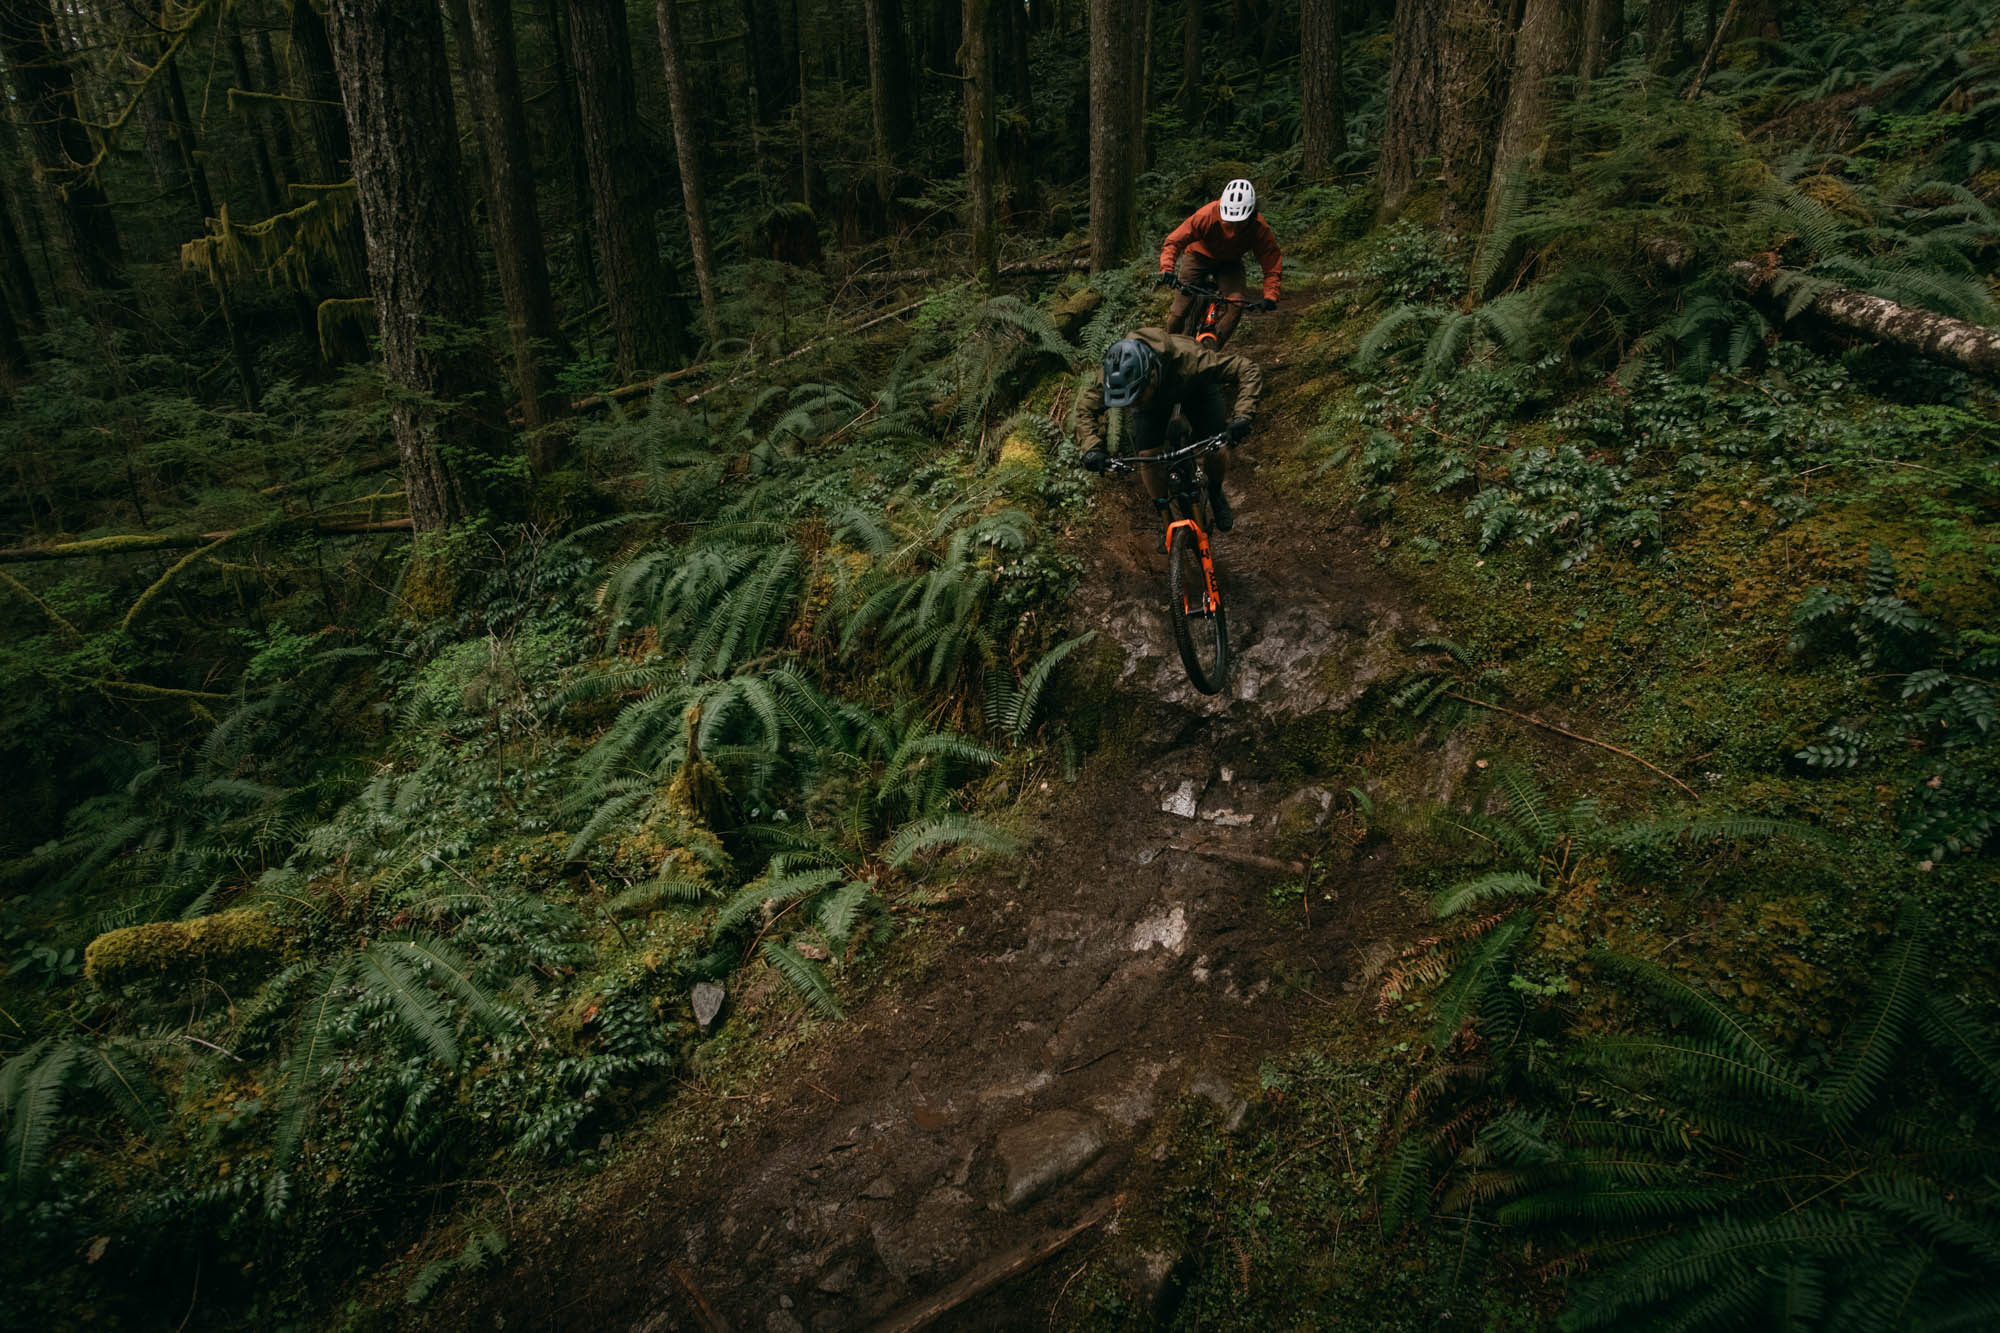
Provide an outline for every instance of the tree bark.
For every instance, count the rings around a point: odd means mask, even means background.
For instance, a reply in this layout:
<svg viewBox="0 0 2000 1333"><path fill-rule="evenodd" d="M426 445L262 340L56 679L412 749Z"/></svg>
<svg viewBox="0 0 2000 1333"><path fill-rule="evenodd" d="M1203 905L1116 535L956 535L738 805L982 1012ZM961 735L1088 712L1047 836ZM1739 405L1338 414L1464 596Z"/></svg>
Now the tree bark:
<svg viewBox="0 0 2000 1333"><path fill-rule="evenodd" d="M311 0L292 0L290 19L290 39L303 97L308 99L308 115L320 183L339 183L352 175L352 153L347 122L343 116L340 83L335 67L326 23Z"/></svg>
<svg viewBox="0 0 2000 1333"><path fill-rule="evenodd" d="M486 211L501 292L508 319L514 384L524 423L537 427L566 413L568 398L556 390L551 358L559 356L563 341L553 302L544 239L535 197L532 152L520 93L511 9L505 0L449 0L459 42L464 83L478 127L483 152ZM536 450L531 461L538 472L547 470L559 461Z"/></svg>
<svg viewBox="0 0 2000 1333"><path fill-rule="evenodd" d="M1344 107L1341 86L1341 47L1338 0L1300 0L1303 149L1303 170L1310 181L1329 174L1334 160L1345 148Z"/></svg>
<svg viewBox="0 0 2000 1333"><path fill-rule="evenodd" d="M571 70L570 45L562 14L563 0L542 0L539 10L553 55L551 63L560 107L561 135L570 170L572 213L570 230L573 262L585 294L585 306L594 305L600 286L590 232L590 189L588 163L582 144L581 117Z"/></svg>
<svg viewBox="0 0 2000 1333"><path fill-rule="evenodd" d="M963 0L962 18L963 36L964 153L968 192L968 224L971 232L974 279L989 292L998 285L993 212L994 143L996 130L996 113L994 92L993 17L989 0Z"/></svg>
<svg viewBox="0 0 2000 1333"><path fill-rule="evenodd" d="M712 345L720 340L719 313L715 288L712 253L707 228L697 128L694 120L683 59L677 0L654 0L673 127L678 168L696 278L702 304L706 337Z"/></svg>
<svg viewBox="0 0 2000 1333"><path fill-rule="evenodd" d="M1508 100L1500 124L1486 199L1483 230L1490 231L1499 217L1512 173L1538 165L1545 153L1556 121L1557 82L1575 72L1581 52L1583 0L1527 0L1520 28L1515 39Z"/></svg>
<svg viewBox="0 0 2000 1333"><path fill-rule="evenodd" d="M654 219L643 193L645 152L639 141L628 31L623 6L594 0L568 0L572 66L579 96L582 139L589 170L597 246L621 378L632 378L642 369L659 367L670 359L677 340L670 325L665 275L658 253Z"/></svg>
<svg viewBox="0 0 2000 1333"><path fill-rule="evenodd" d="M260 205L266 217L283 210L284 198L275 167L265 124L265 104L256 99L244 99L241 110L251 148L253 171ZM235 11L225 12L222 24L236 90L255 92L246 45Z"/></svg>
<svg viewBox="0 0 2000 1333"><path fill-rule="evenodd" d="M1685 0L1647 0L1644 29L1645 56L1649 67L1657 74L1684 62L1686 50L1682 32Z"/></svg>
<svg viewBox="0 0 2000 1333"><path fill-rule="evenodd" d="M1132 125L1135 44L1131 36L1135 18L1133 0L1090 0L1090 209L1089 234L1092 271L1115 266L1129 256L1136 242L1134 143Z"/></svg>
<svg viewBox="0 0 2000 1333"><path fill-rule="evenodd" d="M1395 216L1412 193L1435 172L1431 161L1437 156L1440 116L1439 100L1442 90L1440 51L1447 0L1403 0L1396 6L1382 146L1378 164L1385 215Z"/></svg>
<svg viewBox="0 0 2000 1333"><path fill-rule="evenodd" d="M1480 228L1493 167L1496 127L1507 96L1508 0L1449 0L1444 22L1440 60L1440 101L1437 151L1443 188L1439 216L1445 228L1462 233Z"/></svg>
<svg viewBox="0 0 2000 1333"><path fill-rule="evenodd" d="M209 179L196 143L177 61L171 53L163 56L163 93L170 136L179 156L179 167L197 214L196 230L206 230L206 219L218 216ZM253 358L237 319L227 276L218 265L210 276L246 406L253 412L258 408L261 392Z"/></svg>
<svg viewBox="0 0 2000 1333"><path fill-rule="evenodd" d="M892 195L896 161L909 142L912 118L908 73L908 56L903 34L901 0L863 0L871 97L873 150L876 161L877 190L885 204Z"/></svg>
<svg viewBox="0 0 2000 1333"><path fill-rule="evenodd" d="M1182 45L1182 85L1179 93L1184 108L1190 111L1199 106L1201 101L1200 74L1200 26L1201 0L1185 0L1183 18Z"/></svg>
<svg viewBox="0 0 2000 1333"><path fill-rule="evenodd" d="M1622 0L1586 0L1581 32L1581 45L1574 98L1579 104L1586 98L1590 84L1608 67L1612 47L1616 39L1615 24L1622 7Z"/></svg>
<svg viewBox="0 0 2000 1333"><path fill-rule="evenodd" d="M477 316L479 293L441 22L434 6L399 0L332 0L328 11L330 46L341 84L387 377L393 389L391 416L415 532L436 532L461 522L482 508L481 470L500 453L502 413L486 375L488 358L464 330Z"/></svg>
<svg viewBox="0 0 2000 1333"><path fill-rule="evenodd" d="M129 288L119 234L109 203L96 174L97 152L81 120L74 73L60 41L50 0L0 0L0 49L13 75L22 114L26 117L40 172L49 188L80 281L90 291L123 291Z"/></svg>
<svg viewBox="0 0 2000 1333"><path fill-rule="evenodd" d="M1959 319L1900 304L1846 288L1835 287L1819 292L1803 308L1841 329L1875 340L1902 347L1930 360L2000 380L2000 329L1970 324ZM1730 265L1730 274L1754 292L1762 290L1778 272L1744 260Z"/></svg>

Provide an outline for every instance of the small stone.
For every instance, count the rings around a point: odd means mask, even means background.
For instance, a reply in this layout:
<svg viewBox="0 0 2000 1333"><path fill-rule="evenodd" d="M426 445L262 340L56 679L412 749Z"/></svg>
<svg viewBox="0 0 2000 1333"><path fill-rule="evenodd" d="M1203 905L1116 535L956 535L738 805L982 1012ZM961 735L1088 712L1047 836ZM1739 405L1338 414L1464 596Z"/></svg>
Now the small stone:
<svg viewBox="0 0 2000 1333"><path fill-rule="evenodd" d="M1160 809L1164 812L1190 819L1195 818L1198 807L1198 796L1193 779L1182 782L1173 794L1167 797L1161 804Z"/></svg>
<svg viewBox="0 0 2000 1333"><path fill-rule="evenodd" d="M853 1288L856 1278L855 1266L850 1262L844 1262L821 1275L815 1285L820 1292L833 1295L843 1294Z"/></svg>
<svg viewBox="0 0 2000 1333"><path fill-rule="evenodd" d="M712 982L701 982L692 987L691 1002L696 1022L705 1031L714 1023L722 1008L726 997L726 991L722 985Z"/></svg>
<svg viewBox="0 0 2000 1333"><path fill-rule="evenodd" d="M1000 1203L1003 1208L1016 1212L1079 1173L1103 1152L1108 1142L1104 1125L1094 1117L1068 1110L1054 1110L1001 1132L996 1146L1008 1172Z"/></svg>
<svg viewBox="0 0 2000 1333"><path fill-rule="evenodd" d="M881 1175L862 1190L862 1196L869 1199L886 1200L894 1197L897 1186L885 1175Z"/></svg>
<svg viewBox="0 0 2000 1333"><path fill-rule="evenodd" d="M765 1326L767 1333L805 1333L805 1327L797 1318L782 1310L771 1312L766 1321Z"/></svg>

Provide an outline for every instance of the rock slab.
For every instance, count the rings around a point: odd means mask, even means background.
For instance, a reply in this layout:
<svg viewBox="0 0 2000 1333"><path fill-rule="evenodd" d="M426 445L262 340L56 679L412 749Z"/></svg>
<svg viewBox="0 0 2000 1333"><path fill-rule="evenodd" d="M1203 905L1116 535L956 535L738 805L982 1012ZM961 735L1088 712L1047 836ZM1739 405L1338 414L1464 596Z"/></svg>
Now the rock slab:
<svg viewBox="0 0 2000 1333"><path fill-rule="evenodd" d="M1006 1168L1006 1181L1000 1201L1001 1207L1015 1212L1088 1167L1104 1150L1109 1142L1104 1124L1095 1117L1068 1110L1052 1110L1000 1133L996 1146Z"/></svg>

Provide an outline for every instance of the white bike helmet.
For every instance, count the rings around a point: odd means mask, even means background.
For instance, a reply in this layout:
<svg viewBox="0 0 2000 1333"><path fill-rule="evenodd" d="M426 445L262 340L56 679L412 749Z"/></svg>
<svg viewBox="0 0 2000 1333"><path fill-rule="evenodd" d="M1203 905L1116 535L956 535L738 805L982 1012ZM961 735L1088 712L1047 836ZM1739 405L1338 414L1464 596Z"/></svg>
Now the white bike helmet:
<svg viewBox="0 0 2000 1333"><path fill-rule="evenodd" d="M1256 210L1256 192L1250 180L1240 178L1228 182L1220 197L1220 213L1222 220L1233 223L1243 221L1251 217Z"/></svg>

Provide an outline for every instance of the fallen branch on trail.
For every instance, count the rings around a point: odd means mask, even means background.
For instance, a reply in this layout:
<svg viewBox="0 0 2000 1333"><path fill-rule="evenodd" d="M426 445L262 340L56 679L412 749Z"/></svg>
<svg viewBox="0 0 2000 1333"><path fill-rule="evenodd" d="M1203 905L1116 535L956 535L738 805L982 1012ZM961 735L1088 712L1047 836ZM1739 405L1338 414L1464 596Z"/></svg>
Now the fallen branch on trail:
<svg viewBox="0 0 2000 1333"><path fill-rule="evenodd" d="M1169 849L1186 854L1225 861L1255 868L1279 872L1302 873L1305 869L1304 863L1294 860L1284 860L1260 854L1199 844L1189 845L1177 842L1169 844Z"/></svg>
<svg viewBox="0 0 2000 1333"><path fill-rule="evenodd" d="M141 553L151 551L208 547L234 538L251 529L200 533L158 534L125 534L63 543L0 548L0 564ZM273 528L294 528L323 535L352 535L412 531L412 520L408 517L373 521L331 520L273 524Z"/></svg>
<svg viewBox="0 0 2000 1333"><path fill-rule="evenodd" d="M1991 377L2000 378L2000 329L1982 326L1846 288L1830 285L1807 299L1803 308L1841 329L1880 342L1902 347L1936 362ZM1730 266L1730 275L1753 292L1761 292L1782 276L1798 276L1769 265L1740 260Z"/></svg>
<svg viewBox="0 0 2000 1333"><path fill-rule="evenodd" d="M1696 800L1700 799L1699 793L1685 782L1651 762L1631 752L1601 740L1572 731L1534 716L1452 691L1446 691L1444 696L1472 705L1512 716L1578 741L1605 749L1634 761L1672 782Z"/></svg>
<svg viewBox="0 0 2000 1333"><path fill-rule="evenodd" d="M1046 1232L985 1263L939 1293L899 1309L874 1326L872 1333L915 1333L1009 1279L1032 1268L1105 1219L1122 1200L1122 1195L1102 1199L1090 1207L1076 1224L1068 1228Z"/></svg>

